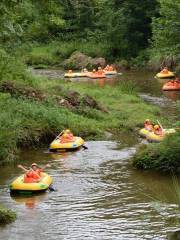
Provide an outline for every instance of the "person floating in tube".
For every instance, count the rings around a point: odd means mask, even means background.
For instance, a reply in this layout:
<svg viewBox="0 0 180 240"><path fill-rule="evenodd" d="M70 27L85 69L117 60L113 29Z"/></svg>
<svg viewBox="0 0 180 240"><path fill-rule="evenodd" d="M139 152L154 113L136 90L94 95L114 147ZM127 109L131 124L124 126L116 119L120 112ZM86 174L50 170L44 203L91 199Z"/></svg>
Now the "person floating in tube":
<svg viewBox="0 0 180 240"><path fill-rule="evenodd" d="M21 165L18 165L18 168L22 169L25 173L24 178L24 183L35 183L40 181L41 179L41 172L43 172L46 168L51 166L50 164L46 164L43 168L37 167L39 166L35 163L33 163L30 168L31 169L28 169Z"/></svg>

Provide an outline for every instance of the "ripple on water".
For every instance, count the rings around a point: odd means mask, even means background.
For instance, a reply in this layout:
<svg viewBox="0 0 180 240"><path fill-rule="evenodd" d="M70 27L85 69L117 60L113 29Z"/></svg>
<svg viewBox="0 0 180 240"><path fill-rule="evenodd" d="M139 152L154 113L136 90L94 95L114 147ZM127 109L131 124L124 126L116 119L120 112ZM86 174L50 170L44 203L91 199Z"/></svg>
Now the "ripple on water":
<svg viewBox="0 0 180 240"><path fill-rule="evenodd" d="M166 203L158 196L159 202L151 187L155 184L157 185L165 181L163 179L151 178L150 175L143 174L133 169L130 165L128 159L134 152L135 148L125 148L118 151L116 142L87 142L89 150L53 156L49 155L49 161L52 161L53 166L50 172L54 179L54 185L58 191L44 194L44 195L22 199L12 198L6 193L7 184L4 185L4 189L1 193L1 201L7 203L6 205L18 211L18 220L0 231L0 239L30 240L48 239L55 240L59 239L98 240L135 239L139 240L148 239L165 239L167 231L177 228L179 215L177 204L169 196L169 189L164 193L168 200ZM167 179L166 184L171 181Z"/></svg>

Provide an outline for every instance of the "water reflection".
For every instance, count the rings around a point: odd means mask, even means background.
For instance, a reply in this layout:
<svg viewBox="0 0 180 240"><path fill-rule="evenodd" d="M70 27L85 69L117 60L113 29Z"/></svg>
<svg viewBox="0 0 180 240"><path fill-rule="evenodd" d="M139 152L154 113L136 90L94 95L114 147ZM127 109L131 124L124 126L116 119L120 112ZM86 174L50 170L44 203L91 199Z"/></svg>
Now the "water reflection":
<svg viewBox="0 0 180 240"><path fill-rule="evenodd" d="M163 95L170 99L172 99L174 101L180 100L180 91L163 91Z"/></svg>
<svg viewBox="0 0 180 240"><path fill-rule="evenodd" d="M32 195L32 194L28 196L29 195L18 195L12 194L10 195L12 199L13 200L18 204L26 205L24 206L29 209L33 209L39 204L47 198L46 193L42 193L40 194L36 194Z"/></svg>

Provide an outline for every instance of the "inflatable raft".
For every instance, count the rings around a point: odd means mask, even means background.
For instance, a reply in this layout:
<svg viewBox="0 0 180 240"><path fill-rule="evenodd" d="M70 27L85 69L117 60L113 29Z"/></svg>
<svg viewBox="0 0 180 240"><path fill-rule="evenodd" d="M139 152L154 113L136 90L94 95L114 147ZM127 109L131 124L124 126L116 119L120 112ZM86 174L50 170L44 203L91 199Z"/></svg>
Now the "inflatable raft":
<svg viewBox="0 0 180 240"><path fill-rule="evenodd" d="M142 128L141 130L140 128L139 135L142 137L146 137L146 136L149 132L150 131L144 128Z"/></svg>
<svg viewBox="0 0 180 240"><path fill-rule="evenodd" d="M90 73L88 72L86 73L82 72L79 72L75 73L68 73L64 74L64 77L67 78L73 78L84 77L88 77Z"/></svg>
<svg viewBox="0 0 180 240"><path fill-rule="evenodd" d="M163 73L161 72L156 75L157 78L174 78L175 76L173 72L169 71L167 72L169 73Z"/></svg>
<svg viewBox="0 0 180 240"><path fill-rule="evenodd" d="M114 75L118 74L117 71L113 70L115 71L108 71L104 70L105 75Z"/></svg>
<svg viewBox="0 0 180 240"><path fill-rule="evenodd" d="M143 128L141 130L140 128L139 135L143 137L147 137L147 139L151 141L151 140L154 141L152 140L156 141L160 141L163 140L165 134L166 135L171 134L176 132L175 129L163 129L164 134L163 137L155 134L154 133L154 132L146 130L148 129Z"/></svg>
<svg viewBox="0 0 180 240"><path fill-rule="evenodd" d="M175 91L180 90L180 81L179 83L177 82L170 82L172 81L165 83L163 86L162 90L167 91Z"/></svg>
<svg viewBox="0 0 180 240"><path fill-rule="evenodd" d="M74 140L71 142L65 143L61 143L59 139L55 139L50 145L49 151L50 150L51 152L60 151L74 151L78 149L84 144L84 140L80 137L74 137Z"/></svg>
<svg viewBox="0 0 180 240"><path fill-rule="evenodd" d="M164 138L165 136L176 132L175 129L164 129L163 132L164 134L162 135L158 135L153 132L149 132L146 136L147 140L151 142L161 142Z"/></svg>
<svg viewBox="0 0 180 240"><path fill-rule="evenodd" d="M106 78L106 75L104 74L99 75L101 74L97 74L91 73L90 75L89 73L89 78L94 79L102 78Z"/></svg>
<svg viewBox="0 0 180 240"><path fill-rule="evenodd" d="M24 175L22 175L15 179L10 185L10 189L11 193L22 193L27 192L34 193L46 191L52 183L52 177L47 174L43 172L41 174L41 180L39 182L35 183L24 183Z"/></svg>

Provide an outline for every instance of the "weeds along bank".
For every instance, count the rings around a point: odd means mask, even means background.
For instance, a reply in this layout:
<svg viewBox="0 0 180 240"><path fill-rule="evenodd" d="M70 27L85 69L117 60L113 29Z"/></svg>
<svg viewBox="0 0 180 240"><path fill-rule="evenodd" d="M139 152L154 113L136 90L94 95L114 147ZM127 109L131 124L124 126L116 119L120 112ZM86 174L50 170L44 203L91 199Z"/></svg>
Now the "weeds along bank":
<svg viewBox="0 0 180 240"><path fill-rule="evenodd" d="M16 217L16 214L12 211L8 209L7 209L4 207L0 205L0 226L3 225L10 223L14 221L15 221Z"/></svg>

